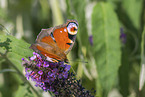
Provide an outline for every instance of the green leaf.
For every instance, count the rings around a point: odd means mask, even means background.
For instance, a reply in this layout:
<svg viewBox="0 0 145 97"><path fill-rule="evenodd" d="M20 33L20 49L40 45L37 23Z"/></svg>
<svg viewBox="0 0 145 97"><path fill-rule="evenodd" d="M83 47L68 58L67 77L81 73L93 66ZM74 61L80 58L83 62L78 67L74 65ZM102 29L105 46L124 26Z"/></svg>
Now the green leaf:
<svg viewBox="0 0 145 97"><path fill-rule="evenodd" d="M97 67L98 76L97 81L97 95L106 97L108 93L115 84L115 83L117 79L118 71L120 64L121 57L120 45L120 41L119 36L120 36L118 19L111 5L107 3L100 3L96 4L93 10L92 17L92 27L93 39L94 45L92 49L93 49L93 53L96 61Z"/></svg>
<svg viewBox="0 0 145 97"><path fill-rule="evenodd" d="M140 20L142 12L143 5L142 7L143 3L143 0L123 0L122 7L123 5L123 9L126 9L123 11L125 11L129 18L132 22L135 27L139 30L141 26L140 23L141 25L140 21L142 20Z"/></svg>
<svg viewBox="0 0 145 97"><path fill-rule="evenodd" d="M105 0L110 3L114 9L115 10L117 10L117 8L120 2L123 2L119 0Z"/></svg>
<svg viewBox="0 0 145 97"><path fill-rule="evenodd" d="M32 53L33 51L29 49L30 46L31 45L21 40L19 40L12 36L4 35L0 35L0 50L1 48L4 48L2 49L8 52L6 56L12 63L22 71L22 67L21 64L22 60L21 59L26 57L27 58L30 56L32 56ZM5 53L3 52L5 51L1 52L1 50L0 51L0 53Z"/></svg>
<svg viewBox="0 0 145 97"><path fill-rule="evenodd" d="M144 25L144 30L142 34L141 48L141 68L140 73L140 77L139 81L140 79L139 84L139 90L141 91L144 85L145 81L145 57L144 53L145 45L145 38L144 40L145 36L145 27Z"/></svg>

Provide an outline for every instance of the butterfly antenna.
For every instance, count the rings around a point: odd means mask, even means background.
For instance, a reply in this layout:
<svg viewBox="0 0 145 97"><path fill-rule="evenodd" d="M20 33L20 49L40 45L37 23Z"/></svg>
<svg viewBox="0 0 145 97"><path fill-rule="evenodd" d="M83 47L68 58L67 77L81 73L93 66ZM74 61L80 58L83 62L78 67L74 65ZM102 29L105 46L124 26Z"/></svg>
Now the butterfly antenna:
<svg viewBox="0 0 145 97"><path fill-rule="evenodd" d="M88 63L87 61L75 61L76 62ZM68 60L70 61L74 61L75 60Z"/></svg>
<svg viewBox="0 0 145 97"><path fill-rule="evenodd" d="M87 63L89 62L85 61L75 61L76 62L80 62L88 64ZM75 75L76 75L76 74L75 70L71 67L71 68ZM68 60L70 61L74 61L75 60Z"/></svg>

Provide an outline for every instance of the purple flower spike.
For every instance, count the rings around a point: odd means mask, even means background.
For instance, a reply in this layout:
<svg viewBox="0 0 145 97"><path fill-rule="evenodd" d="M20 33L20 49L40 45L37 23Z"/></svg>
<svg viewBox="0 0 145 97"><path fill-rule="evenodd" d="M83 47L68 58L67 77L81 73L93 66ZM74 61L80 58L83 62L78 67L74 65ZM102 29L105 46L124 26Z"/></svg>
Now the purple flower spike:
<svg viewBox="0 0 145 97"><path fill-rule="evenodd" d="M81 90L82 88L82 87L76 79L72 76L75 76L71 73L69 71L71 67L70 65L64 64L64 62L52 63L54 62L49 62L44 59L38 54L34 52L32 57L29 58L29 60L24 60L26 59L22 58L22 64L25 68L25 69L26 74L25 75L28 81L30 77L31 79L31 80L36 82L35 86L38 87L42 88L45 91L49 91L53 92L56 96L65 97L70 97L75 96L75 97L79 95L81 97L92 97L94 96L90 96L89 92L84 90L85 89Z"/></svg>

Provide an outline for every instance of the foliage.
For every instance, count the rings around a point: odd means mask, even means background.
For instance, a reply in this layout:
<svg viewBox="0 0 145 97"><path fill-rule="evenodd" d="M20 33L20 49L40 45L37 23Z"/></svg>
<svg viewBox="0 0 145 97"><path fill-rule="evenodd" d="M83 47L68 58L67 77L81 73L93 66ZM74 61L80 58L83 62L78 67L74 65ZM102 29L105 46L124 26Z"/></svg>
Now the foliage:
<svg viewBox="0 0 145 97"><path fill-rule="evenodd" d="M30 45L34 42L38 34L42 28L47 28L61 24L68 19L76 19L79 24L79 28L76 41L74 46L69 55L70 64L76 73L77 74L77 78L81 80L83 87L89 90L93 88L97 91L95 96L100 97L137 97L135 96L144 97L145 95L145 89L144 85L145 81L145 60L144 56L145 44L145 25L144 27L145 19L145 1L141 0L0 0L0 75L0 96L5 97L36 97L52 95L53 94L44 92L39 87L34 87L33 83L26 80L25 75L23 71L22 60L20 59L30 57L33 55L33 51L29 49Z"/></svg>

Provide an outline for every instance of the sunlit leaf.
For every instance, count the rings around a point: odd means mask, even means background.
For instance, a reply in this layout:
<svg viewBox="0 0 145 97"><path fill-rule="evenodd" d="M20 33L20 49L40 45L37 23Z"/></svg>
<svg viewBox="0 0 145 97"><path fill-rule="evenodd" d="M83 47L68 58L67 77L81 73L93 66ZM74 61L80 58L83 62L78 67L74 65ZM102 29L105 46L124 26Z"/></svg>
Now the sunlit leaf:
<svg viewBox="0 0 145 97"><path fill-rule="evenodd" d="M19 40L12 36L2 35L0 35L0 48L6 49L4 50L8 52L6 55L7 58L21 70L22 70L21 61L22 63L21 59L25 57L27 58L31 56L32 56L32 50L29 49L30 46L31 45L21 40ZM0 51L2 54L3 52Z"/></svg>
<svg viewBox="0 0 145 97"><path fill-rule="evenodd" d="M101 96L102 95L105 97L107 96L107 94L113 86L114 86L117 79L118 71L120 64L120 59L121 54L120 49L120 42L119 38L120 34L119 29L119 25L117 17L111 5L106 3L100 3L96 4L93 10L92 17L92 25L93 39L94 45L92 49L93 49L93 53L96 61L97 67L98 76L97 85L97 95Z"/></svg>

